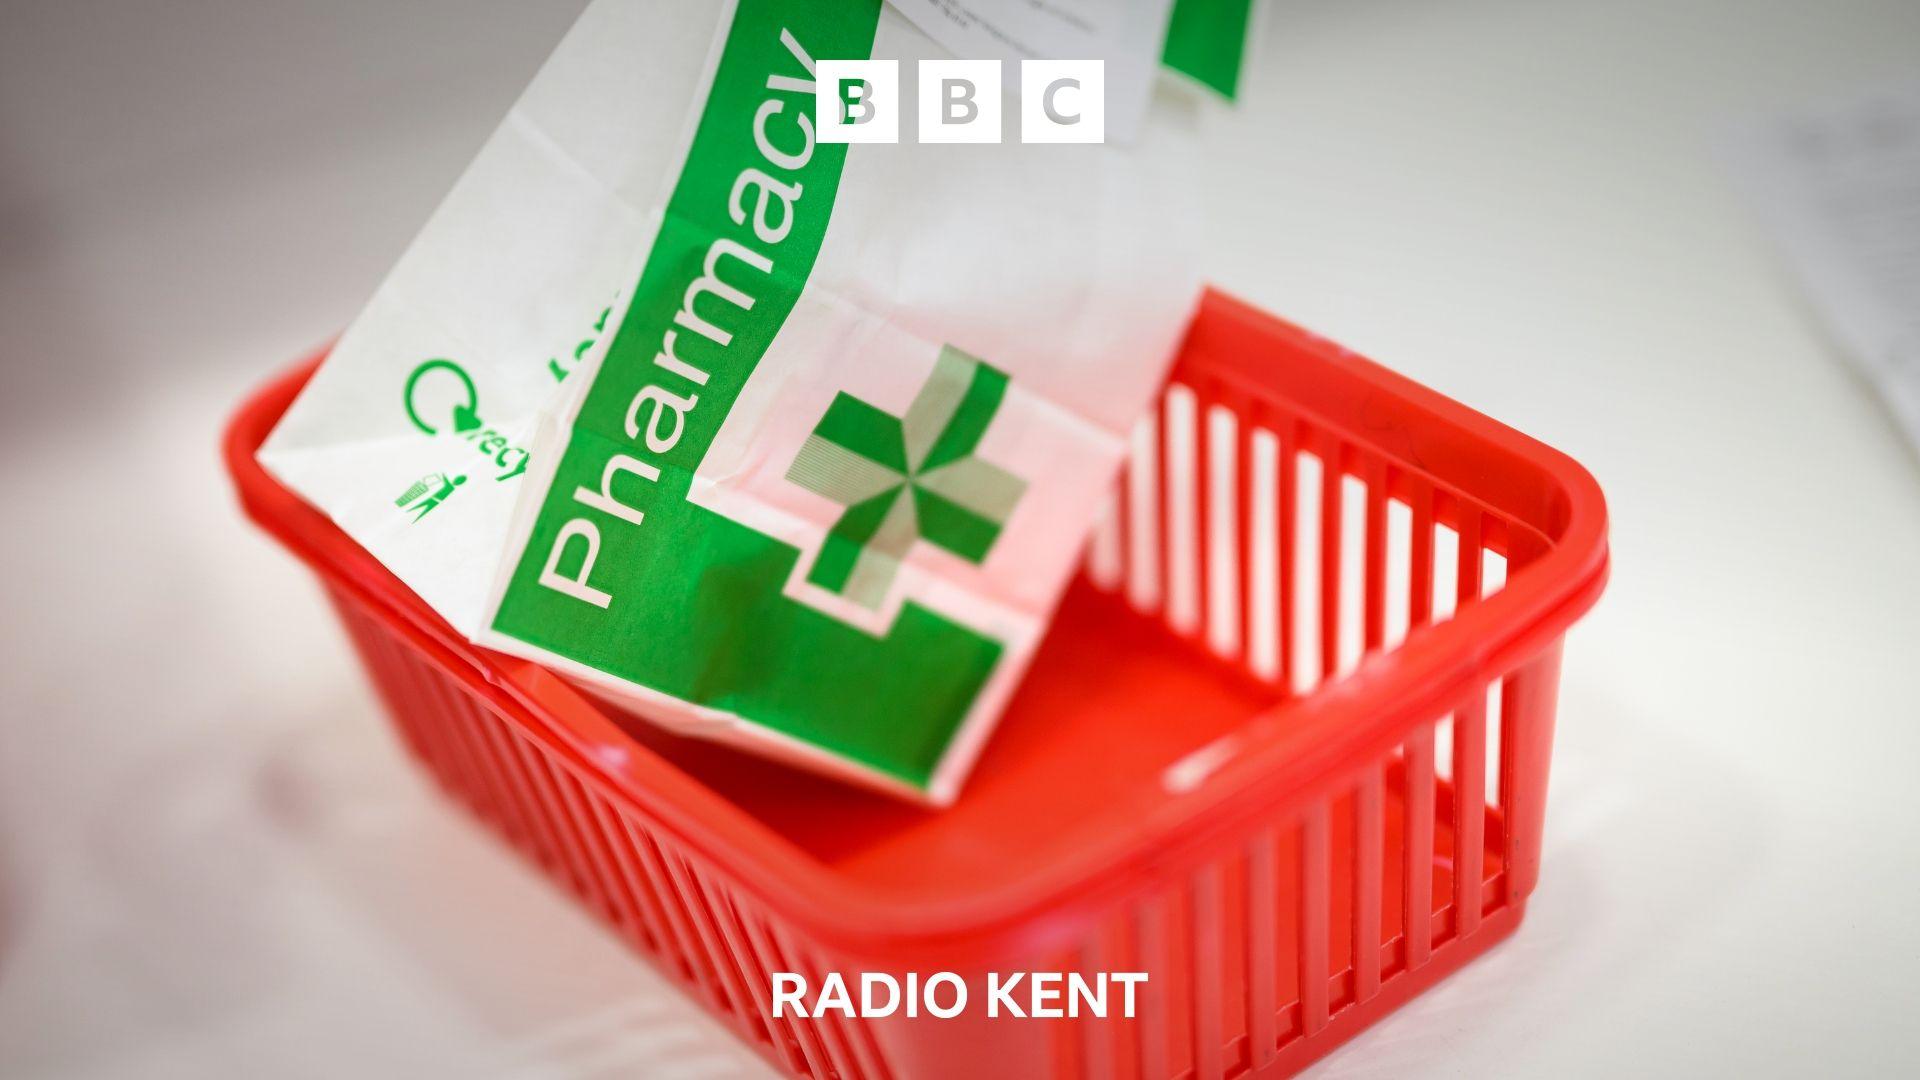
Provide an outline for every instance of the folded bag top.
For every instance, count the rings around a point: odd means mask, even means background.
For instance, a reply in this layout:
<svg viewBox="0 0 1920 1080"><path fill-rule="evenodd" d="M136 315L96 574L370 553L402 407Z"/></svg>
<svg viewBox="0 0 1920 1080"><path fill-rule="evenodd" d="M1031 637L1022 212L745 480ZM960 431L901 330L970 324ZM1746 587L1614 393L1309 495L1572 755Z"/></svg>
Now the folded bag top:
<svg viewBox="0 0 1920 1080"><path fill-rule="evenodd" d="M814 72L821 61L883 58L909 65L947 55L909 21L878 2L675 5L596 0L558 49L259 451L267 470L325 512L469 640L541 662L654 722L923 801L951 802L1035 650L1123 456L1131 427L1162 380L1199 293L1182 211L1180 127L1149 114L1132 144L839 145L816 138Z"/></svg>

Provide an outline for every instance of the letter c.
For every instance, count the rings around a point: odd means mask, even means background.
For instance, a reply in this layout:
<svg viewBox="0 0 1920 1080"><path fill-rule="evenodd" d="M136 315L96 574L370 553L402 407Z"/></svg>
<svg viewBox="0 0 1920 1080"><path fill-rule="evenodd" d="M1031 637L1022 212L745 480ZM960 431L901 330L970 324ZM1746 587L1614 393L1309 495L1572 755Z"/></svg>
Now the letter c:
<svg viewBox="0 0 1920 1080"><path fill-rule="evenodd" d="M1043 109L1050 121L1057 125L1067 126L1079 124L1081 117L1081 113L1064 114L1056 108L1055 101L1057 93L1063 88L1070 87L1078 91L1081 87L1081 81L1076 78L1062 78L1054 81L1047 86L1042 96Z"/></svg>
<svg viewBox="0 0 1920 1080"><path fill-rule="evenodd" d="M784 112L784 102L770 99L762 103L755 116L754 133L756 147L768 162L784 170L793 171L805 167L814 151L815 135L811 118L804 111L796 116L796 124L803 137L801 148L797 152L787 153L775 148L767 135L767 121L772 116Z"/></svg>

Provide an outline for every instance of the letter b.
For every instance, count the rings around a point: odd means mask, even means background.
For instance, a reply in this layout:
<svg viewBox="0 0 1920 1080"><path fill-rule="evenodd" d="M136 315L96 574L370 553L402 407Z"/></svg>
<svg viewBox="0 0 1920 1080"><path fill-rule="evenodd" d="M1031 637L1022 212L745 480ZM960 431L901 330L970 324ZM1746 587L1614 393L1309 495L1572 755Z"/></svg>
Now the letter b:
<svg viewBox="0 0 1920 1080"><path fill-rule="evenodd" d="M841 91L844 108L841 115L841 122L850 125L858 125L871 122L874 116L874 109L871 99L873 85L863 80L854 81L850 80L842 82Z"/></svg>
<svg viewBox="0 0 1920 1080"><path fill-rule="evenodd" d="M919 142L928 143L999 143L1002 137L1002 68L999 60L975 60L925 59L918 63L917 110Z"/></svg>
<svg viewBox="0 0 1920 1080"><path fill-rule="evenodd" d="M818 60L815 73L815 122L817 138L820 143L893 143L898 141L899 113L898 60Z"/></svg>
<svg viewBox="0 0 1920 1080"><path fill-rule="evenodd" d="M961 80L948 79L942 81L943 99L943 113L942 120L944 124L966 124L978 117L978 108L974 101L975 89L972 84Z"/></svg>

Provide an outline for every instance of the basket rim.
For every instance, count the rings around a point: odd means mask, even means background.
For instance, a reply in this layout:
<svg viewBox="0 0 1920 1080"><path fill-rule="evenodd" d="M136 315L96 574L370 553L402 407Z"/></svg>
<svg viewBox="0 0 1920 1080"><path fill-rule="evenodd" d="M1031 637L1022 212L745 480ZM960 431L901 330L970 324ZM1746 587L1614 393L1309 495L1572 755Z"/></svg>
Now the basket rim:
<svg viewBox="0 0 1920 1080"><path fill-rule="evenodd" d="M1490 678L1509 672L1552 644L1596 602L1608 575L1605 500L1596 481L1573 459L1450 398L1213 289L1202 300L1187 349L1203 346L1204 335L1225 325L1275 339L1327 365L1327 372L1419 411L1498 452L1531 465L1556 486L1564 507L1549 550L1497 593L1373 658L1330 691L1318 690L1249 717L1239 753L1125 833L1116 833L1033 876L980 894L931 902L900 903L865 893L648 747L629 739L593 700L541 665L472 645L325 516L266 473L254 454L331 347L321 349L254 391L234 414L224 435L223 455L246 516L437 666L461 680L612 802L632 807L764 908L805 932L820 946L848 956L970 957L1065 942L1084 917L1179 874L1203 858L1215 840L1255 820L1284 819L1348 769L1385 751ZM1183 355L1173 378L1258 378L1246 365L1217 365L1201 372Z"/></svg>

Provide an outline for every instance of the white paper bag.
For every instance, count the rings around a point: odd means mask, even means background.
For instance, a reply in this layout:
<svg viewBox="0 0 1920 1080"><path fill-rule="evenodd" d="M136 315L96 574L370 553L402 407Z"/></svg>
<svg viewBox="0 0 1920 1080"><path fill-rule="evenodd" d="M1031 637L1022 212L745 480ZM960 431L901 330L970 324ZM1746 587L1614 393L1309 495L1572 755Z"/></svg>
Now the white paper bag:
<svg viewBox="0 0 1920 1080"><path fill-rule="evenodd" d="M1196 296L1171 123L1160 117L1133 147L1019 144L918 145L907 122L900 144L848 147L814 141L811 69L815 59L946 57L910 23L876 2L748 0L706 6L601 0L590 6L261 450L263 465L326 512L462 632L491 647L540 660L653 720L937 802L949 801L1034 649L1119 462L1126 434L1160 382Z"/></svg>

